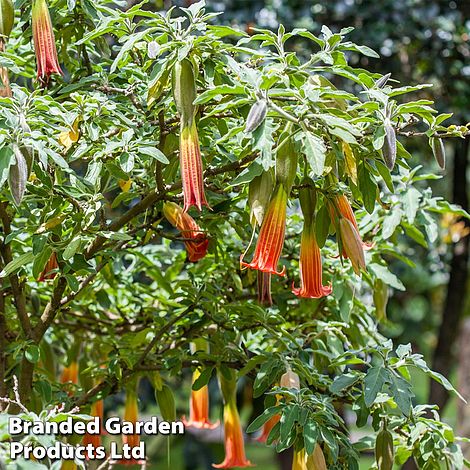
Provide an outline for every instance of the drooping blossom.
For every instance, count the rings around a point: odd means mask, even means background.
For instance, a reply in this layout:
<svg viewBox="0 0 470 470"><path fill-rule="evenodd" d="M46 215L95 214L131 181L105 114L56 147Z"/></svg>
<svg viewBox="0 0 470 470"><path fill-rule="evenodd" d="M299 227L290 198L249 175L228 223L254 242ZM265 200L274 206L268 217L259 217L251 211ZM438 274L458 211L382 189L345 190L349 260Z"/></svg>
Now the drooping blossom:
<svg viewBox="0 0 470 470"><path fill-rule="evenodd" d="M201 259L206 255L209 241L206 235L192 217L183 210L176 204L172 202L166 202L163 207L164 214L168 221L181 232L188 255L188 261L195 262Z"/></svg>
<svg viewBox="0 0 470 470"><path fill-rule="evenodd" d="M202 162L198 133L196 123L197 106L193 104L197 96L196 82L193 64L190 59L186 58L181 61L176 62L173 68L173 94L177 110L180 117L180 166L182 182L185 212L193 205L201 211L203 205L208 206L204 189Z"/></svg>
<svg viewBox="0 0 470 470"><path fill-rule="evenodd" d="M225 457L222 463L212 465L216 468L249 467L253 464L246 458L243 433L236 403L236 386L237 384L234 371L229 371L232 376L230 380L220 373L219 378L220 386L224 402L224 437Z"/></svg>
<svg viewBox="0 0 470 470"><path fill-rule="evenodd" d="M99 418L100 428L100 434L85 434L83 441L83 446L86 446L91 443L94 449L102 445L102 432L103 414L104 416L103 409L103 400L98 400L91 405L90 416Z"/></svg>
<svg viewBox="0 0 470 470"><path fill-rule="evenodd" d="M301 238L300 257L300 275L301 281L300 288L293 288L292 291L297 296L305 298L319 298L331 294L332 290L331 284L324 287L322 280L322 264L320 250L316 240L314 218L310 221L305 221Z"/></svg>
<svg viewBox="0 0 470 470"><path fill-rule="evenodd" d="M339 231L341 239L341 245L346 255L351 261L351 263L356 274L359 274L361 270L365 270L366 266L362 241L357 231L348 219L341 217L339 220Z"/></svg>
<svg viewBox="0 0 470 470"><path fill-rule="evenodd" d="M50 280L54 279L57 275L57 269L59 268L57 260L57 257L55 252L54 251L51 255L44 268L40 275L39 274L38 282L42 282L46 280Z"/></svg>
<svg viewBox="0 0 470 470"><path fill-rule="evenodd" d="M36 56L37 70L37 75L42 84L47 84L52 74L61 74L63 73L59 65L58 60L53 28L46 0L33 0L32 11L32 26L34 47Z"/></svg>
<svg viewBox="0 0 470 470"><path fill-rule="evenodd" d="M185 213L192 206L196 206L200 212L203 206L209 207L205 194L203 178L202 163L198 133L195 121L193 119L191 125L181 125L180 142L180 164L184 201L184 209Z"/></svg>
<svg viewBox="0 0 470 470"><path fill-rule="evenodd" d="M219 422L212 423L209 418L209 389L207 385L205 385L198 390L192 390L190 400L190 416L188 421L183 418L183 422L186 427L192 427L200 429L214 429L219 426ZM193 373L193 383L199 378L201 370L197 369Z"/></svg>
<svg viewBox="0 0 470 470"><path fill-rule="evenodd" d="M307 455L305 449L300 449L302 450L295 450L293 455L292 466L292 470L307 470Z"/></svg>
<svg viewBox="0 0 470 470"><path fill-rule="evenodd" d="M273 194L262 223L255 250L254 256L251 263L243 262L243 255L241 261L241 266L281 276L285 276L285 267L278 271L278 265L284 242L286 221L287 200L288 198L287 192L282 184L278 184Z"/></svg>
<svg viewBox="0 0 470 470"><path fill-rule="evenodd" d="M137 387L138 383L134 381L126 388L126 396L123 420L135 424L138 420L138 402ZM136 434L123 434L122 437L123 444L128 444L132 448L140 446L140 436L137 432ZM118 464L125 465L142 465L144 461L132 459L121 459Z"/></svg>

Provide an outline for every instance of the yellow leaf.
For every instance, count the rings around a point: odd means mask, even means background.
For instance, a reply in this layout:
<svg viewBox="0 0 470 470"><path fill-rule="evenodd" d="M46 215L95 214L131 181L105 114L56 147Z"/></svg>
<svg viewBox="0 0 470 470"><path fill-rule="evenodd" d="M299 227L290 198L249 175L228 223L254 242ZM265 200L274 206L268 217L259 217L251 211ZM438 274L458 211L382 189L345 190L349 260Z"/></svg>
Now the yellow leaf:
<svg viewBox="0 0 470 470"><path fill-rule="evenodd" d="M355 157L349 144L343 141L342 147L345 159L345 163L346 171L348 175L351 179L354 184L357 185L357 166Z"/></svg>
<svg viewBox="0 0 470 470"><path fill-rule="evenodd" d="M78 129L79 119L80 118L76 118L73 124L71 129L66 131L62 131L59 135L59 141L65 148L67 152L72 145L78 141L80 136Z"/></svg>
<svg viewBox="0 0 470 470"><path fill-rule="evenodd" d="M132 184L132 180L130 179L126 180L119 180L118 183L123 193L124 192L128 192L130 189Z"/></svg>

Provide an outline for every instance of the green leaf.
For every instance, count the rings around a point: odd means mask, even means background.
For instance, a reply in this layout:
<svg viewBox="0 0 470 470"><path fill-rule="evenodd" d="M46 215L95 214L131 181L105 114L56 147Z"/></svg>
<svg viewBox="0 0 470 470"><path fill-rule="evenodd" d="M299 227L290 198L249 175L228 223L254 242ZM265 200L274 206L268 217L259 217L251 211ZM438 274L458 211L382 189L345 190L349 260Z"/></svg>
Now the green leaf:
<svg viewBox="0 0 470 470"><path fill-rule="evenodd" d="M403 413L407 416L409 416L411 412L411 408L412 404L411 399L415 396L412 391L412 387L410 383L400 376L393 374L389 374L390 384L389 386L391 394L395 402Z"/></svg>
<svg viewBox="0 0 470 470"><path fill-rule="evenodd" d="M326 156L326 147L324 143L322 138L308 131L304 131L301 137L302 147L303 151L312 170L315 176L319 176L323 174Z"/></svg>
<svg viewBox="0 0 470 470"><path fill-rule="evenodd" d="M377 193L377 186L370 173L367 169L364 161L359 167L358 174L359 189L362 195L364 206L368 213L372 214L375 208L375 204Z"/></svg>
<svg viewBox="0 0 470 470"><path fill-rule="evenodd" d="M150 146L140 146L138 149L139 152L149 156L160 162L164 164L168 164L169 162L167 158L162 151L157 148L158 147Z"/></svg>
<svg viewBox="0 0 470 470"><path fill-rule="evenodd" d="M3 278L17 272L21 268L33 261L35 255L31 252L29 252L21 255L12 260L10 263L8 263L0 273L0 278Z"/></svg>
<svg viewBox="0 0 470 470"><path fill-rule="evenodd" d="M390 212L384 219L382 226L382 236L384 240L389 239L394 233L396 229L401 222L402 215L403 215L402 211L398 206L392 207Z"/></svg>
<svg viewBox="0 0 470 470"><path fill-rule="evenodd" d="M199 376L194 382L192 386L192 390L196 391L201 389L202 388L206 385L207 385L211 377L214 367L209 367L202 370Z"/></svg>
<svg viewBox="0 0 470 470"><path fill-rule="evenodd" d="M2 147L0 150L0 189L7 179L9 174L9 170L10 166L14 163L13 152L10 147Z"/></svg>
<svg viewBox="0 0 470 470"><path fill-rule="evenodd" d="M360 379L360 375L351 373L347 373L336 377L332 383L329 388L332 393L338 394L355 383Z"/></svg>
<svg viewBox="0 0 470 470"><path fill-rule="evenodd" d="M280 420L280 443L286 443L293 430L295 422L298 420L299 414L299 407L296 405L288 405L283 409L282 414Z"/></svg>
<svg viewBox="0 0 470 470"><path fill-rule="evenodd" d="M319 429L317 423L310 417L305 424L303 428L303 432L304 442L305 449L308 455L312 455L315 449L318 440L319 434Z"/></svg>
<svg viewBox="0 0 470 470"><path fill-rule="evenodd" d="M29 345L28 345L25 351L25 356L28 361L35 364L39 361L40 355L40 351L38 346L36 345L31 344Z"/></svg>
<svg viewBox="0 0 470 470"><path fill-rule="evenodd" d="M387 369L381 366L374 366L369 369L364 380L364 400L365 404L369 409L374 402L376 398L378 393L382 391L384 384L389 381L389 373Z"/></svg>
<svg viewBox="0 0 470 470"><path fill-rule="evenodd" d="M77 236L68 244L63 252L62 256L64 260L67 260L73 257L78 249L80 245L81 240L80 236Z"/></svg>
<svg viewBox="0 0 470 470"><path fill-rule="evenodd" d="M279 413L281 406L276 406L265 409L261 415L259 415L247 428L245 432L250 433L254 432L262 427L265 423L269 421L270 418Z"/></svg>
<svg viewBox="0 0 470 470"><path fill-rule="evenodd" d="M374 274L376 278L380 279L388 285L398 290L405 291L405 287L402 282L398 278L398 277L388 270L386 266L380 265L376 263L369 263L368 267Z"/></svg>
<svg viewBox="0 0 470 470"><path fill-rule="evenodd" d="M409 187L405 194L403 199L404 211L409 223L413 224L418 210L420 205L421 193L417 189L413 187Z"/></svg>

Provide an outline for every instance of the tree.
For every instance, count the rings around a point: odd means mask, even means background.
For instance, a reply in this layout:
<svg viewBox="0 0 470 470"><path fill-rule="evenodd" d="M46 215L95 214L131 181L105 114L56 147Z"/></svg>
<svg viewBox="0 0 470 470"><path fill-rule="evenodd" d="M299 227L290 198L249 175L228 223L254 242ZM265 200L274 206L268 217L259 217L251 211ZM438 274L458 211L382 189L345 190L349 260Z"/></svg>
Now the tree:
<svg viewBox="0 0 470 470"><path fill-rule="evenodd" d="M164 420L176 416L171 390L186 368L195 371L193 392L203 389L216 371L224 401L225 432L238 442L237 453L227 445L223 466L246 465L235 399L237 380L252 381L254 397L265 396L265 411L247 429L254 432L276 415L279 419L267 438L279 450L294 447L294 465L312 467L312 458L331 468L358 468L359 451L375 447L380 468L389 468L394 446L397 464L413 455L421 468L462 467L463 457L450 427L440 421L433 407L415 406L409 368L418 368L451 391L453 386L405 344L397 348L378 331L377 322L384 318L389 289L405 289L385 261L392 257L406 261L405 238L435 238L435 215L449 212L468 218L467 212L435 196L419 182L433 177L409 166L412 157L397 136L418 125L440 159L442 139L467 134L468 129L443 126L448 115L436 113L429 100L406 98L427 85L395 86L384 76L347 64L351 53L377 58L375 51L348 40L349 27L334 34L326 25L318 37L306 29L259 30L253 36L227 26L210 24L216 15L205 11L203 2L161 15L138 4L126 10L108 8L104 2L52 3L52 21L60 32L61 48L57 57L47 7L42 0L33 3L33 28L39 77L35 82L29 25L22 34L14 28L1 63L10 72L11 90L2 100L1 141L2 298L1 314L4 337L1 368L6 404L40 412L45 420L58 420L53 404L64 403L67 417L76 405L86 414L102 399L126 387L126 418L136 419L136 383L142 375L151 378ZM361 427L371 415L377 437L352 445L338 407L352 407ZM287 47L295 37L310 42L317 52L305 60ZM64 385L56 378L58 369L65 369ZM200 425L209 425L206 418L192 413ZM22 18L29 18L29 6L24 6Z"/></svg>

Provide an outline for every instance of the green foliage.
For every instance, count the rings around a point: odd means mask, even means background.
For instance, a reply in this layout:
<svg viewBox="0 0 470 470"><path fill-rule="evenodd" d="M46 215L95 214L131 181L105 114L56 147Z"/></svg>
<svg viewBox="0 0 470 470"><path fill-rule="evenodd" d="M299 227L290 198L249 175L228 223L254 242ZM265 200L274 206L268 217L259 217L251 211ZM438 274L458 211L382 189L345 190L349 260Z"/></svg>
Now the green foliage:
<svg viewBox="0 0 470 470"><path fill-rule="evenodd" d="M292 31L259 29L252 35L212 23L216 15L205 11L203 2L159 15L142 3L125 10L109 7L106 1L50 2L61 48L58 55L68 74L54 79L49 89L39 89L32 81L34 75L27 4L23 8L1 63L9 68L14 96L1 98L0 143L1 216L3 228L1 274L8 342L8 380L26 370L25 361L35 365L32 390L20 379L20 391L35 411L63 401L68 406L83 405L116 392L137 375L161 373L163 382L155 386L161 410L170 418L175 417L175 402L170 387L186 368L203 367L194 391L208 383L213 369L253 380L253 397L279 396L247 430L255 431L275 414L281 415L268 440L280 451L294 445L310 453L321 443L330 469L357 468L358 452L375 447L371 439L352 445L339 408L351 407L361 428L370 416L375 432L386 423L394 438L396 462L401 463L412 454L423 468L462 468L462 456L451 428L440 421L435 409L415 404L410 371L416 367L453 391L447 379L431 371L409 346L394 347L380 332L375 307L372 294L379 280L388 289L404 290L407 286L387 268L391 258L413 266L406 250L410 239L424 247L438 239L438 215L448 214L469 215L433 194L426 181L438 176L421 174L420 167L412 168L406 138L408 126L419 126L423 139L463 135L469 129L444 126L449 115L438 115L431 100L415 96L428 85L396 86L396 82L377 83L383 76L348 62L353 53L377 58L375 51L349 41L350 27L334 33L324 25L319 36L301 27ZM286 148L298 158L297 172L285 178L293 182L282 262L289 277L273 280L274 307L264 308L255 301L256 273L239 270L239 259L253 235L247 199L248 182L275 167L277 150ZM163 201L182 202L178 157L179 117L172 91L171 74L178 62L194 65L197 98L183 108L198 107L196 116L210 206L195 219L210 239L208 256L194 264L187 262L182 237L163 219ZM289 288L298 275L301 214L297 196L307 176L317 195L316 234L323 253L323 276L333 287L333 294L323 299L298 300ZM366 255L368 271L356 277L348 260L338 257L338 242L326 203L339 192L352 196L361 234L373 245ZM80 345L80 382L69 397L58 380L52 350L63 367L74 336ZM300 391L276 386L287 365L301 377ZM292 40L306 41L315 53L304 59L287 47ZM54 252L58 262L53 281L37 281ZM211 350L191 353L189 345L194 338L208 338ZM267 105L246 130L248 115L261 102ZM23 155L27 171L16 171Z"/></svg>

